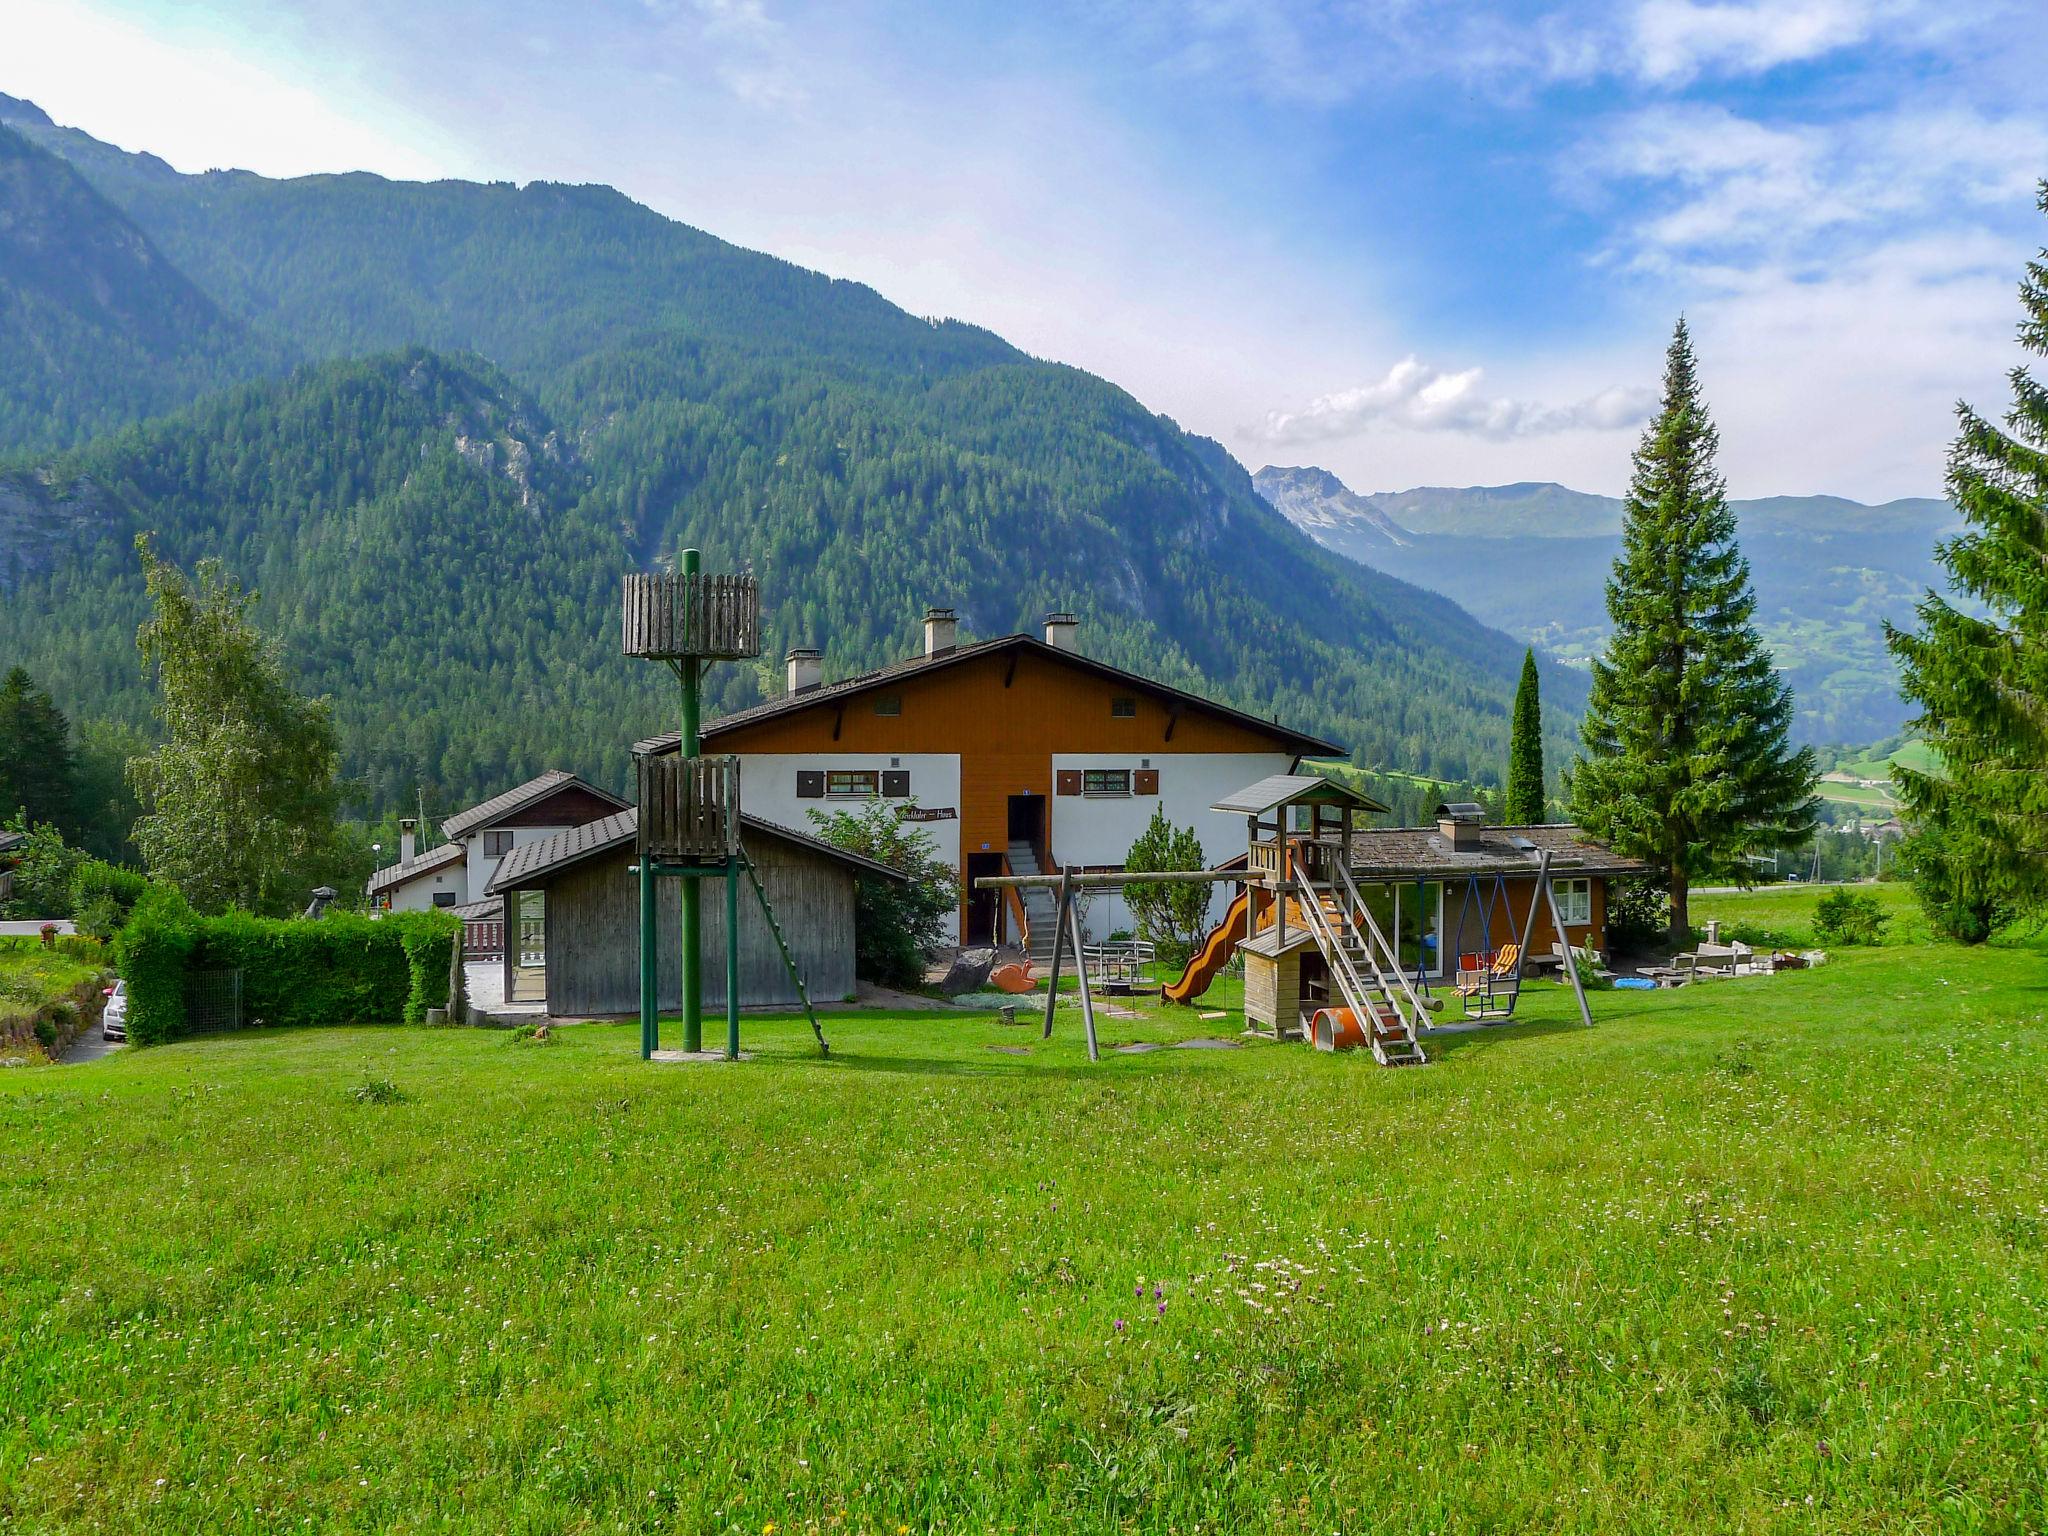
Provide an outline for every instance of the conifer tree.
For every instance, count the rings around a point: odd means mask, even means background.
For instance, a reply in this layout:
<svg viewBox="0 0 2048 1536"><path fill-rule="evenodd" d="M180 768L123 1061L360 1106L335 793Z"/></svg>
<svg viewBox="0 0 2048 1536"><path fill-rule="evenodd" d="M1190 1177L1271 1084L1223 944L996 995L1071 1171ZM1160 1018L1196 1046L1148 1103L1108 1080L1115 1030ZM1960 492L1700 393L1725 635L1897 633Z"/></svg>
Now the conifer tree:
<svg viewBox="0 0 2048 1536"><path fill-rule="evenodd" d="M1942 845L1948 890L1921 894L1975 912L2036 906L2048 900L2048 386L2018 365L2009 376L2014 397L2004 432L1963 403L1957 406L1960 431L1951 449L1947 489L1968 527L1938 549L1957 589L1982 607L1966 613L1931 591L1918 606L1919 629L1908 634L1888 625L1888 643L1901 664L1901 690L1921 711L1914 723L1939 755L1936 771L1893 770L1909 813ZM2048 247L2043 248L2021 282L2021 346L2048 358ZM2048 214L2048 181L2042 182L2038 205Z"/></svg>
<svg viewBox="0 0 2048 1536"><path fill-rule="evenodd" d="M26 670L16 665L0 681L0 818L24 813L29 824L49 824L75 831L76 782L69 724L46 690L37 685Z"/></svg>
<svg viewBox="0 0 2048 1536"><path fill-rule="evenodd" d="M1640 441L1625 507L1624 542L1605 595L1614 631L1594 670L1580 756L1569 779L1575 820L1623 853L1642 858L1668 883L1670 936L1675 946L1689 940L1688 893L1695 880L1742 874L1748 856L1782 848L1810 837L1817 820L1816 769L1811 748L1789 748L1793 700L1753 622L1755 599L1715 458L1719 439L1702 399L1689 332L1681 318L1668 349L1661 410Z"/></svg>
<svg viewBox="0 0 2048 1536"><path fill-rule="evenodd" d="M1513 708L1508 772L1506 777L1504 819L1510 824L1523 825L1543 823L1546 815L1539 676L1532 650L1527 649Z"/></svg>

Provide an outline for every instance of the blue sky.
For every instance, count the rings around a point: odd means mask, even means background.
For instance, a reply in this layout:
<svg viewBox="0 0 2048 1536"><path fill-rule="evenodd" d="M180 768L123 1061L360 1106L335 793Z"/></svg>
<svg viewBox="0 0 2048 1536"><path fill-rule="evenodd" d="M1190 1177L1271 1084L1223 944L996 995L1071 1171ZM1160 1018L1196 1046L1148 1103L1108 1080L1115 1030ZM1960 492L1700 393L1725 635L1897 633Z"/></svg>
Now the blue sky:
<svg viewBox="0 0 2048 1536"><path fill-rule="evenodd" d="M1618 491L1675 316L1692 319L1736 495L1829 491L1869 499L1937 492L1955 398L2003 409L2021 264L2048 236L2030 189L2048 170L2048 3L2025 0L1611 0L1549 5L1412 0L888 4L791 0L269 0L261 8L219 0L10 0L0 11L0 89L38 101L58 119L190 169L237 164L276 175L363 167L396 176L601 181L724 237L871 284L909 309L986 323L1031 351L1101 372L1246 462L1324 463L1361 489L1542 479Z"/></svg>

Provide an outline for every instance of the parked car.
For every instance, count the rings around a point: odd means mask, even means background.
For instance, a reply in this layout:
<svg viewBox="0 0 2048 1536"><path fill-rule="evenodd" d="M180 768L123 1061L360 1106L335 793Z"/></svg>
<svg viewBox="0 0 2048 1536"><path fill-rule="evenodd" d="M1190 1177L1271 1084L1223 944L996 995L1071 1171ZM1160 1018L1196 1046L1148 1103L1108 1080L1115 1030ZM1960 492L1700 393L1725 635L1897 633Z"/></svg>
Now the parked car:
<svg viewBox="0 0 2048 1536"><path fill-rule="evenodd" d="M117 980L114 985L105 991L106 1000L102 1016L102 1036L104 1040L125 1042L127 1037L125 1025L127 1006L125 980Z"/></svg>

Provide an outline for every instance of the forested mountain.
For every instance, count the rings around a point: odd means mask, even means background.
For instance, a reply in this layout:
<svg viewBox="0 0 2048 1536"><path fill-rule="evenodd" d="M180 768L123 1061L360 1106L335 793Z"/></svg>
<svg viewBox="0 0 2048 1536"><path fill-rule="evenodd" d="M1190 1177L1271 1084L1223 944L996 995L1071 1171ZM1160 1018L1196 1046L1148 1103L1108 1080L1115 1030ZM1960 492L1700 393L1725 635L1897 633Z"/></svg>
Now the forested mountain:
<svg viewBox="0 0 2048 1536"><path fill-rule="evenodd" d="M870 291L730 246L598 188L399 184L362 174L278 182L238 171L189 176L0 105L36 145L69 161L248 342L234 357L248 382L60 454L17 451L0 472L0 662L24 661L74 716L142 718L132 533L151 528L181 563L214 553L266 597L260 613L309 685L333 693L349 763L386 807L422 783L445 807L554 762L623 782L626 743L670 722L665 675L616 657L617 577L697 542L711 568L750 565L763 579L771 653L760 667L713 670L714 704L736 708L776 688L781 647L818 644L837 673L907 655L926 604L951 603L980 635L1033 627L1047 608L1076 609L1091 653L1347 742L1362 761L1458 777L1499 775L1519 648L1448 602L1322 551L1263 503L1236 462L1096 377L1029 358L983 330L908 316ZM1562 674L1549 687L1560 742L1582 688ZM54 420L64 402L37 395L28 402Z"/></svg>
<svg viewBox="0 0 2048 1536"><path fill-rule="evenodd" d="M0 444L62 446L92 431L166 409L261 365L240 328L164 258L134 224L64 161L0 126L0 381Z"/></svg>
<svg viewBox="0 0 2048 1536"><path fill-rule="evenodd" d="M1289 519L1331 550L1450 597L1482 620L1577 662L1594 654L1608 633L1604 588L1620 543L1621 501L1547 483L1358 494L1323 469L1267 467L1254 477L1260 492ZM1934 544L1959 526L1954 509L1940 499L1908 498L1873 506L1831 496L1783 496L1731 502L1754 576L1760 627L1795 689L1799 741L1867 742L1899 731L1907 713L1883 639L1883 621L1907 622L1921 593L1946 581L1934 558Z"/></svg>

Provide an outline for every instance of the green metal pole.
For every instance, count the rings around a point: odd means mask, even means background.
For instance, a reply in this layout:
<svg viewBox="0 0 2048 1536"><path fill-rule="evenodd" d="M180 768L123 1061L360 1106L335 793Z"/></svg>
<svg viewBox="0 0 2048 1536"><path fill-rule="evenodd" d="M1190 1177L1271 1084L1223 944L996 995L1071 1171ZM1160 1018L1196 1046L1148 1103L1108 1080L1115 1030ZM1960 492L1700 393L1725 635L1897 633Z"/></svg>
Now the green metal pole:
<svg viewBox="0 0 2048 1536"><path fill-rule="evenodd" d="M681 974L684 1050L695 1053L702 1049L701 893L697 876L683 876L681 888ZM680 753L685 760L700 757L699 726L699 659L692 654L680 662L682 683ZM681 552L683 574L696 576L700 569L700 552L692 547Z"/></svg>
<svg viewBox="0 0 2048 1536"><path fill-rule="evenodd" d="M725 927L726 955L726 979L727 1059L737 1061L740 1053L739 875L738 863L735 858L727 863Z"/></svg>
<svg viewBox="0 0 2048 1536"><path fill-rule="evenodd" d="M640 982L641 1045L643 1060L647 1060L658 1047L658 948L657 897L651 857L643 857L639 863Z"/></svg>

